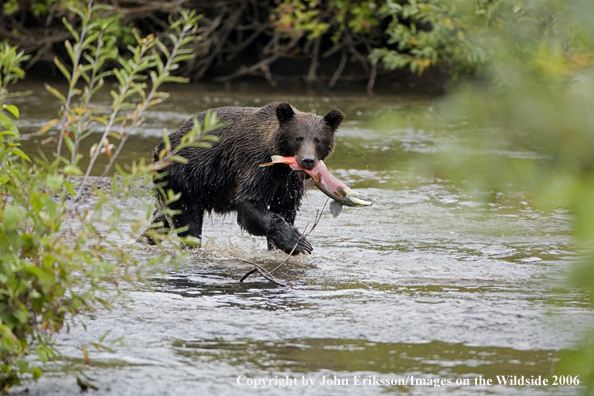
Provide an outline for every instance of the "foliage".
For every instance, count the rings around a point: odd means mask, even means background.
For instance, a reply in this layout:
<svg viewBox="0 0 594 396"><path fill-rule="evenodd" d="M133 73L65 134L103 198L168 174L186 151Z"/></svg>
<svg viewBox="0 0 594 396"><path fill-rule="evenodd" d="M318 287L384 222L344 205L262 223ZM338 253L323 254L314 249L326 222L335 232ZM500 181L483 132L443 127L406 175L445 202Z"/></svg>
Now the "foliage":
<svg viewBox="0 0 594 396"><path fill-rule="evenodd" d="M29 59L29 56L24 55L23 51L17 52L16 48L10 46L7 42L2 42L0 45L0 101L2 104L9 98L15 96L15 94L8 91L7 87L20 79L24 78L25 74L24 70L20 66L21 63ZM18 118L18 110L12 106L13 110L9 110L14 116ZM3 118L2 121L9 124L12 121Z"/></svg>
<svg viewBox="0 0 594 396"><path fill-rule="evenodd" d="M359 1L345 0L330 0L325 6L314 0L304 2L296 0L284 0L271 12L271 19L275 28L283 32L291 33L291 35L309 33L308 38L310 40L319 37L327 32L332 28L332 40L337 43L343 34L348 31L355 33L369 34L372 28L378 26L377 2L372 0Z"/></svg>
<svg viewBox="0 0 594 396"><path fill-rule="evenodd" d="M171 32L167 37L172 47L170 51L160 39L152 35L142 38L134 31L136 46L128 48L131 53L130 57L121 56L115 44L116 36L112 35L118 24L119 19L113 16L93 18L99 13L110 8L96 4L83 11L72 8L72 12L78 14L82 21L79 35L65 18L64 23L72 34L75 41L74 46L66 40L66 47L72 65L71 69L66 68L57 57L54 62L69 83L69 89L66 96L51 86L47 86L48 90L63 102L63 112L57 147L57 156L61 155L62 142L64 141L71 152L71 164L77 164L81 157L79 150L81 140L93 134L96 123L103 125L103 134L92 150L90 162L86 171L83 186L90 174L99 155L104 152L111 158L103 173L103 177L111 169L128 136L143 123L143 113L150 107L160 103L168 97L167 93L158 91L162 84L186 82L185 78L171 76L171 72L179 67L179 63L192 57L191 50L183 47L198 39L196 32L198 17L195 13L182 11L181 18L170 23ZM114 76L119 84L119 90L110 92L113 98L111 109L106 113L90 105L94 93L101 89L105 76ZM114 60L121 66L104 72L106 61ZM83 91L76 88L81 77L88 84ZM73 108L70 103L76 97L80 97L80 105ZM46 133L57 120L52 120L41 132ZM109 142L109 137L119 141L117 148ZM150 81L150 90L147 86L146 80ZM119 132L113 130L117 123Z"/></svg>
<svg viewBox="0 0 594 396"><path fill-rule="evenodd" d="M274 27L280 31L292 35L301 34L305 31L310 31L309 39L318 37L326 32L329 27L329 23L318 23L317 19L320 17L320 10L316 7L318 3L314 0L305 2L297 0L286 0L277 6L271 15L271 19Z"/></svg>
<svg viewBox="0 0 594 396"><path fill-rule="evenodd" d="M102 118L120 122L120 130L125 130L128 121L133 129L141 124L143 110L158 103L167 96L157 90L163 82L181 82L168 73L191 54L182 48L195 37L196 15L183 12L180 19L172 22L171 48L153 37L137 38L138 45L130 48L134 55L129 59L119 58L109 35L116 18L95 18L102 6L93 6L82 10L72 9L84 20L80 31L71 28L75 43L66 45L74 67L58 66L69 82L69 92L65 95L50 87L50 91L64 100L62 134L72 156L71 161L59 156L53 161L43 158L30 158L19 147L19 133L14 117L20 116L17 107L3 104L8 97L7 84L25 76L19 64L27 58L14 48L4 44L0 45L0 101L0 284L0 392L31 378L36 379L42 374L41 367L26 355L34 351L42 363L59 354L51 337L80 314L100 306L109 307L121 284L139 279L151 264L172 262L171 247L153 260L138 261L135 250L120 241L133 241L152 214L152 207L136 208L133 216L119 206L115 197L131 199L141 186L148 185L156 170L166 167L169 162L179 160L178 151L190 146L208 145L203 127L199 124L175 150L170 147L160 155L161 161L151 165L135 164L125 171L116 165L117 171L111 182L103 182L101 186L84 186L85 181L73 176L83 174L77 164L82 154L75 152L76 140L91 135L92 122L100 122ZM113 91L113 107L105 114L92 109L92 96L102 86L101 79L107 75L102 66L107 58L119 60L121 67L110 72L117 76L119 88ZM103 339L90 345L99 349L110 349L103 343ZM216 128L216 117L212 116L206 128ZM81 345L85 360L89 360L87 345ZM173 255L181 256L182 250L173 248ZM77 187L80 201L73 200ZM71 106L76 100L80 100L80 107ZM179 198L169 194L169 202ZM150 89L144 81L151 81Z"/></svg>
<svg viewBox="0 0 594 396"><path fill-rule="evenodd" d="M390 21L385 33L389 37L387 43L394 47L375 48L371 55L374 62L381 62L384 67L389 70L400 69L407 67L414 73L422 74L427 68L438 64L445 65L454 72L467 71L472 71L479 65L484 62L484 49L476 46L467 39L466 32L468 27L457 13L456 2L442 0L412 1L403 4L393 0L388 0L379 12ZM478 7L492 7L491 2L479 2ZM481 13L487 10L478 8Z"/></svg>
<svg viewBox="0 0 594 396"><path fill-rule="evenodd" d="M41 374L40 368L33 366L25 357L33 347L42 362L56 354L50 337L62 328L68 315L75 315L85 310L93 308L97 303L108 304L100 292L104 290L103 282L115 283L135 279L129 270L135 264L128 252L112 243L106 245L102 235L96 231L97 222L83 221L81 229L74 235L62 229L75 215L69 212L65 204L68 195L74 192L72 182L67 181L68 169L59 170L60 160L49 163L44 160L31 161L20 151L16 131L12 129L4 132L0 150L1 168L0 186L2 231L0 235L1 266L0 273L0 331L1 335L0 354L1 364L0 385L3 390L20 383L20 377L30 373L36 380Z"/></svg>
<svg viewBox="0 0 594 396"><path fill-rule="evenodd" d="M333 41L338 42L343 35L351 35L364 34L370 36L372 31L378 27L383 30L381 40L375 42L369 58L375 63L379 63L387 70L408 68L414 73L420 74L431 66L439 65L455 73L466 72L473 72L485 62L488 50L468 39L468 33L487 25L494 26L502 8L509 6L506 1L494 0L477 0L470 4L461 4L455 1L444 0L372 1L333 0L328 2L326 7L319 5L316 1L302 2L291 0L283 0L272 15L276 29L293 34L309 32L309 40L331 31ZM467 17L464 7L473 7L474 18Z"/></svg>
<svg viewBox="0 0 594 396"><path fill-rule="evenodd" d="M553 202L566 202L574 216L573 233L585 257L573 276L573 284L585 291L590 301L594 302L594 158L591 149L594 145L594 115L592 108L594 95L594 3L586 0L559 2L550 0L501 1L507 5L499 11L497 23L476 30L471 39L484 47L488 46L494 55L488 58L485 70L486 76L497 84L488 85L483 81L460 85L456 94L444 101L444 109L448 117L439 121L441 125L455 125L452 131L453 146L447 148L448 153L432 170L441 178L474 180L473 186L489 191L522 190L537 198L543 209ZM573 376L579 375L585 384L594 385L594 331L590 331L583 343L567 358L563 369ZM471 1L457 3L472 11ZM478 17L471 12L467 19ZM477 129L488 132L476 134Z"/></svg>
<svg viewBox="0 0 594 396"><path fill-rule="evenodd" d="M477 29L487 25L497 28L500 14L507 8L522 4L523 0L474 0L466 4L448 0L330 0L322 2L315 0L277 0L273 2L258 0L227 0L215 3L196 0L184 0L183 5L205 16L200 32L203 40L191 43L193 53L204 56L185 63L176 73L197 78L210 74L224 81L247 74L263 74L273 83L267 68L272 63L282 63L283 58L294 57L313 60L306 81L316 81L315 71L318 62L326 62L329 67L320 69L340 69L332 78L330 86L341 76L345 79L358 77L341 73L346 64L360 64L369 78L375 77L377 66L385 70L406 69L419 74L428 68L438 66L441 71L452 73L467 73L476 71L489 55L489 51L470 38ZM61 56L61 52L52 48L59 48L63 39L56 41L53 47L43 43L52 42L64 31L64 27L55 23L58 18L67 19L73 26L83 19L72 9L82 9L81 0L31 0L25 3L12 1L5 2L4 20L7 28L4 32L13 44L19 43L26 47L26 53L35 53L33 61ZM121 22L113 27L112 35L135 45L134 35L129 25L160 37L164 32L166 15L177 15L180 2L155 2L151 0L132 0L124 2L101 0L101 4L113 4L117 10L112 16ZM44 40L23 40L24 25L17 23L21 20L28 20L30 24L46 27L28 30ZM277 73L282 74L281 68L275 68Z"/></svg>
<svg viewBox="0 0 594 396"><path fill-rule="evenodd" d="M71 7L75 7L81 9L86 5L86 0L49 0L25 2L14 0L8 0L3 3L4 11L8 14L14 14L19 9L19 5L25 4L25 5L30 7L34 15L38 17L47 15L49 13L53 10L57 10L61 12L67 12Z"/></svg>

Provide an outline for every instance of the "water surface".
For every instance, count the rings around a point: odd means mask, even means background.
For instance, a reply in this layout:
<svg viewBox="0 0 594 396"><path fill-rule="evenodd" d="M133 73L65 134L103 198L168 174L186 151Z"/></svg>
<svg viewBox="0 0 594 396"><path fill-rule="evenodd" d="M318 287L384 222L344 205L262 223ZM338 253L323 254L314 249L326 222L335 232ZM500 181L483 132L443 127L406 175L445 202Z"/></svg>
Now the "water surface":
<svg viewBox="0 0 594 396"><path fill-rule="evenodd" d="M266 251L265 240L241 232L234 215L205 219L203 247L178 271L156 275L146 283L131 288L124 306L85 317L86 331L79 323L56 338L64 358L48 363L45 377L28 387L30 395L79 395L75 377L85 373L99 389L95 395L262 394L409 394L576 395L576 386L543 386L497 385L497 375L551 379L561 351L573 346L583 328L592 325L592 313L583 295L566 288L565 277L577 257L568 233L572 218L561 208L549 213L538 211L522 193L473 196L442 180L417 176L409 164L431 159L451 137L457 126L427 127L435 118L436 98L382 94L268 91L264 88L235 86L230 92L216 87L190 85L172 88L170 100L148 112L145 125L129 140L123 162L149 158L164 129L174 130L189 116L212 107L233 105L260 106L274 100L287 100L299 109L324 114L333 108L341 108L347 116L337 135L337 152L326 162L330 170L351 187L377 201L371 208L345 208L337 219L326 209L309 239L316 248L311 256L293 258L275 274L291 286L280 288L256 276L241 284L237 280L252 267L242 260L256 261L271 269L285 258L282 253ZM33 132L53 116L59 106L48 93L35 88L34 95L20 100L23 133ZM310 191L296 220L300 230L311 224L327 199L318 191ZM85 365L78 345L96 340L108 330L107 341L124 337L113 353L91 351L91 366ZM142 215L133 202L120 202L131 218ZM22 141L27 152L38 151L40 137ZM501 149L495 154L517 158L521 153ZM159 252L146 247L139 255L155 255ZM480 384L480 379L491 379L494 385Z"/></svg>

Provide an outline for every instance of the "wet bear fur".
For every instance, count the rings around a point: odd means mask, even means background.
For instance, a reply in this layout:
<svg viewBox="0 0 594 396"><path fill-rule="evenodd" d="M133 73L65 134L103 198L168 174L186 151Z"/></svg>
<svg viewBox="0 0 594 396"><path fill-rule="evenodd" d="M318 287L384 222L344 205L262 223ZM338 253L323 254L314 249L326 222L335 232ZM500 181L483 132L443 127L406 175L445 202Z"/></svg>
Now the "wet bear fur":
<svg viewBox="0 0 594 396"><path fill-rule="evenodd" d="M304 191L304 173L292 171L288 165L282 164L260 168L261 164L270 162L273 155L295 156L300 166L309 170L331 154L335 145L335 132L345 116L340 110L332 110L323 117L310 113L300 112L286 102L268 104L262 108L246 107L225 107L213 109L223 126L209 133L218 136L219 140L211 148L193 147L183 149L179 154L189 161L185 164L173 162L162 171L158 182L165 184L164 190L170 189L181 194L181 198L169 207L180 212L168 221L162 216L155 216L153 222L173 225L176 229L188 226L187 230L177 233L181 236L202 237L202 228L204 213L213 211L222 214L237 211L237 223L252 235L267 237L269 249L277 248L289 253L297 245L292 254L311 253L312 247L293 225ZM176 147L183 136L193 128L195 117L202 124L207 113L203 112L189 119L176 131L169 135L172 147ZM163 141L155 150L155 162L164 146ZM148 236L149 243L155 243Z"/></svg>

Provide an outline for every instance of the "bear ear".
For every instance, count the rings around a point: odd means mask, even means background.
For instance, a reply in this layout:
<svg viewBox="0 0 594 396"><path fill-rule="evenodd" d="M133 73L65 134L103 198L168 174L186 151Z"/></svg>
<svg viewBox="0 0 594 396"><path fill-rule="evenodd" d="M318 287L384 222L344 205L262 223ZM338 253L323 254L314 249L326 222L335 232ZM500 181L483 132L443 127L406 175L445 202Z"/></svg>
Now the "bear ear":
<svg viewBox="0 0 594 396"><path fill-rule="evenodd" d="M336 130L344 118L344 113L340 110L336 109L334 109L324 116L324 120L329 127L333 130Z"/></svg>
<svg viewBox="0 0 594 396"><path fill-rule="evenodd" d="M285 102L280 102L276 108L276 112L278 120L282 124L287 122L293 118L295 114L293 109L291 105Z"/></svg>

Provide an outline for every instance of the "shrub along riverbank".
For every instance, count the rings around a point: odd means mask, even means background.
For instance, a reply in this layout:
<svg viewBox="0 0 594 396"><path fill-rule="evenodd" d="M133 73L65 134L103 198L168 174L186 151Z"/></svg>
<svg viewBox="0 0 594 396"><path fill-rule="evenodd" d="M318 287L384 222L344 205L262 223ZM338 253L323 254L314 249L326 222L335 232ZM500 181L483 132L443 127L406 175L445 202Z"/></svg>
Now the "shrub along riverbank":
<svg viewBox="0 0 594 396"><path fill-rule="evenodd" d="M473 1L426 0L410 1L382 0L337 0L323 1L279 0L275 1L251 0L220 0L212 1L186 0L163 2L150 0L100 1L94 3L114 6L101 12L118 20L117 28L110 32L121 48L134 43L134 28L145 36L149 34L162 35L168 32L168 19L177 16L182 8L191 9L201 16L197 33L202 37L189 46L195 57L182 64L176 74L198 80L230 81L243 76L259 76L275 86L278 81L287 79L332 87L341 82L355 82L367 84L368 91L372 90L378 78L388 76L392 79L407 79L430 70L433 77L443 81L460 73L474 74L485 61L488 51L475 43L470 33L482 26L499 27L499 10L510 6L509 1ZM44 68L57 57L64 63L68 55L63 41L73 39L72 31L65 26L64 19L76 29L81 25L81 17L71 9L83 9L87 2L83 0L60 1L56 0L28 1L7 0L0 11L0 37L23 50L30 56L25 65L26 70L40 64Z"/></svg>
<svg viewBox="0 0 594 396"><path fill-rule="evenodd" d="M26 75L21 66L28 57L4 42L0 46L0 394L26 379L38 379L42 368L26 356L35 352L43 363L59 354L51 338L81 314L101 306L109 307L123 282L133 282L143 278L144 270L156 263L172 263L172 256L184 257L179 249L171 248L151 260L137 261L130 248L118 242L132 239L144 225L141 216L131 221L122 218L122 210L113 204L113 196L132 198L131 184L149 185L155 171L180 158L176 154L185 147L209 144L198 124L175 149L169 145L161 152L160 161L154 164L135 163L126 170L114 164L130 133L142 124L145 110L162 102L169 95L159 90L163 83L184 82L183 78L169 75L181 62L191 57L185 46L197 38L195 13L182 11L179 18L170 22L170 34L163 42L152 35L144 37L134 33L135 43L124 52L116 47L112 31L118 28L118 18L99 16L106 9L100 5L72 11L81 18L81 26L75 30L66 19L63 23L74 38L65 44L68 54L67 62L55 61L56 66L69 84L66 93L47 85L47 89L63 102L61 115L36 133L42 135L53 128L58 135L48 137L56 146L54 158L30 157L20 149L18 124L19 110L9 100L16 94L9 91L10 85ZM95 187L89 177L98 155L108 155L111 159L104 173L114 166L117 172L106 190ZM108 75L119 82L111 92L113 100L111 107L92 107L94 97ZM86 171L79 167L79 162L86 153L79 151L83 139L96 139ZM82 354L88 362L87 347L110 349L100 339L90 345L81 345ZM206 127L215 125L215 116L204 122ZM145 220L149 219L154 208L145 208ZM180 198L169 193L166 204ZM118 67L104 68L105 62L110 62ZM82 388L89 386L80 378ZM112 138L117 144L109 143Z"/></svg>

